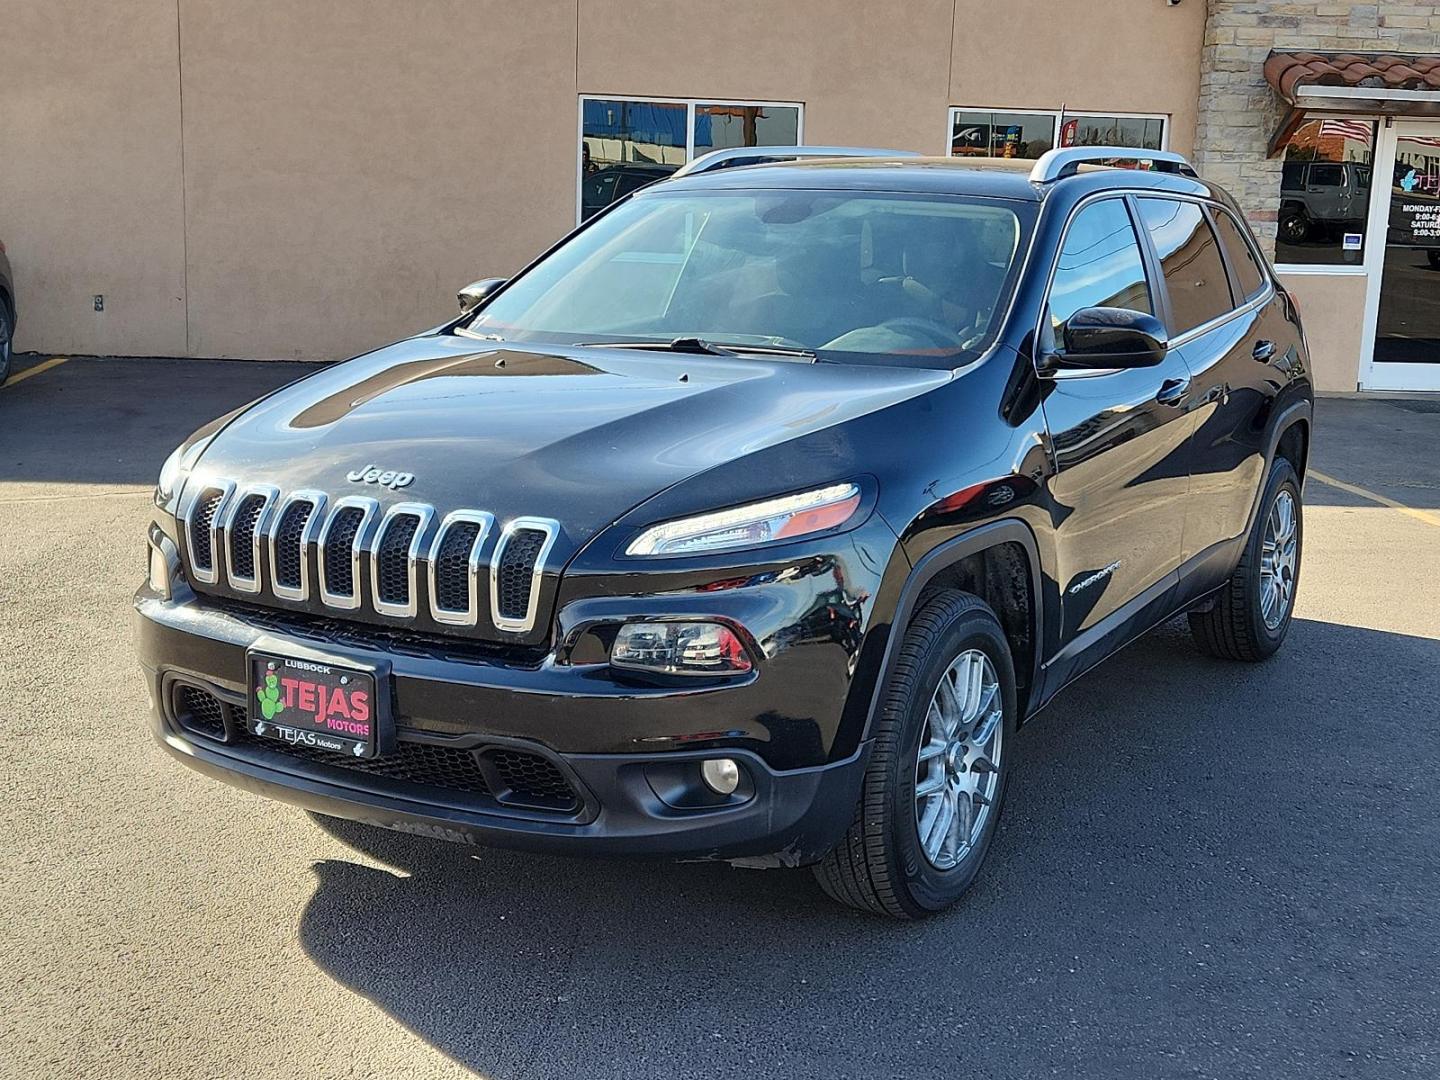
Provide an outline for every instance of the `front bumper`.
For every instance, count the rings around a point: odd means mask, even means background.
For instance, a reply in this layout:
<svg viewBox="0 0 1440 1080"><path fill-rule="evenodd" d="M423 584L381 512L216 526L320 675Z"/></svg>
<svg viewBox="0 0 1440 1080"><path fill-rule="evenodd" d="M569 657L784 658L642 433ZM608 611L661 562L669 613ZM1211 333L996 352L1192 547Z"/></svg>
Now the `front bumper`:
<svg viewBox="0 0 1440 1080"><path fill-rule="evenodd" d="M574 804L552 809L356 771L322 758L297 756L244 733L229 717L245 704L245 653L251 646L304 655L315 642L280 635L273 628L181 598L167 602L143 593L137 600L137 643L150 694L152 733L172 756L206 775L313 811L407 832L467 843L566 853L725 860L758 865L802 865L816 860L838 841L851 821L869 748L865 743L845 759L799 768L777 768L762 752L761 732L740 721L725 722L726 698L745 702L741 688L698 691L688 687L619 691L580 671L557 672L543 665L525 670L444 657L371 653L352 647L326 650L362 661L386 658L395 668L399 744L452 754L517 753L548 764L574 791ZM738 795L701 804L686 795L704 757L728 756L741 763L747 780ZM225 705L224 735L207 736L181 723L175 702L177 686L207 694ZM626 738L662 749L613 753L613 737L595 734L613 717ZM652 740L633 736L648 725ZM709 713L708 731L695 718Z"/></svg>

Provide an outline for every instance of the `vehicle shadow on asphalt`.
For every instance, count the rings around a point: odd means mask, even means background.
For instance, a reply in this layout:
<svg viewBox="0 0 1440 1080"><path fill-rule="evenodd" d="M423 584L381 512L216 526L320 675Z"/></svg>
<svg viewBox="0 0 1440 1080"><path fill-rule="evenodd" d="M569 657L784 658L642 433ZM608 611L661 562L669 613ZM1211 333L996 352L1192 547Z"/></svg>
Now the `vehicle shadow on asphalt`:
<svg viewBox="0 0 1440 1080"><path fill-rule="evenodd" d="M1440 826L1423 796L1440 756L1433 701L1440 699L1440 640L1297 619L1286 651L1265 665L1231 665L1199 656L1179 619L1146 637L1071 688L1021 733L1006 813L985 870L967 898L950 914L908 926L848 911L827 901L804 872L746 872L718 866L575 860L461 847L317 816L326 831L391 870L339 859L322 861L298 933L318 966L453 1058L490 1078L778 1073L788 1077L1009 1075L1225 1075L1265 1066L1271 1075L1343 1073L1359 1054L1404 1076L1440 1049L1413 996L1440 941L1431 903L1440 881Z"/></svg>

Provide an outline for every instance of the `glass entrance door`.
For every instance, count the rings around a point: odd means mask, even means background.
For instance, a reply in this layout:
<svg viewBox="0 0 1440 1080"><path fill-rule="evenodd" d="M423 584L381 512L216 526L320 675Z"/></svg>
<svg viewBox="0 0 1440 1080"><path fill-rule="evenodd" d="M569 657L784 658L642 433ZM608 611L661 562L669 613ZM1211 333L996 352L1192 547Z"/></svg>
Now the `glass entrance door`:
<svg viewBox="0 0 1440 1080"><path fill-rule="evenodd" d="M1368 307L1374 313L1373 354L1363 386L1368 389L1440 391L1440 122L1398 122L1385 129L1375 175L1377 190L1371 217L1372 236L1384 235L1385 245L1374 244L1370 253L1372 288L1378 283L1378 298Z"/></svg>

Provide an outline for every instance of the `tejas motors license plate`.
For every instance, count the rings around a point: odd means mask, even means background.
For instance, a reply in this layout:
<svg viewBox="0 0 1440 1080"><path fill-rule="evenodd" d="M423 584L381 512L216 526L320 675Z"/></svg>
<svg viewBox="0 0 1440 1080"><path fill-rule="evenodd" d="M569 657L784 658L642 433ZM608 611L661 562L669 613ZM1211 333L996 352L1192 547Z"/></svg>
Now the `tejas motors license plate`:
<svg viewBox="0 0 1440 1080"><path fill-rule="evenodd" d="M371 671L251 651L249 655L248 731L257 736L294 745L362 758L372 758L378 753L377 678Z"/></svg>

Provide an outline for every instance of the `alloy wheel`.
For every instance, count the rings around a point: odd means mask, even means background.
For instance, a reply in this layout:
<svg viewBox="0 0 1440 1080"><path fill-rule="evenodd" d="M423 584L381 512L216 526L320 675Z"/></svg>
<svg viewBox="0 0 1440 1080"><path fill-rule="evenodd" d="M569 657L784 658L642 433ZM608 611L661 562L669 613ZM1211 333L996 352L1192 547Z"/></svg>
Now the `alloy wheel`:
<svg viewBox="0 0 1440 1080"><path fill-rule="evenodd" d="M1267 518L1262 544L1260 571L1260 592L1261 614L1267 629L1274 631L1281 625L1290 608L1294 595L1297 560L1297 522L1295 501L1290 491L1283 489L1278 493Z"/></svg>
<svg viewBox="0 0 1440 1080"><path fill-rule="evenodd" d="M924 734L916 755L915 818L920 844L928 861L940 871L954 868L981 838L997 795L1003 727L1003 700L994 666L983 651L972 649L961 653L943 674L928 706Z"/></svg>

